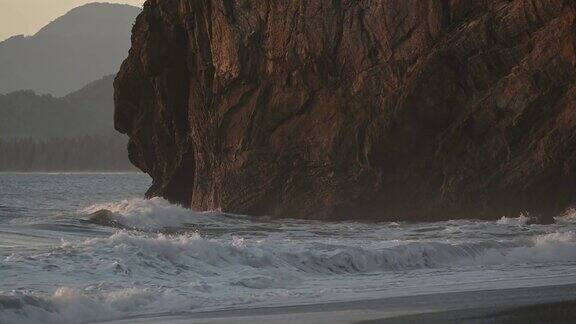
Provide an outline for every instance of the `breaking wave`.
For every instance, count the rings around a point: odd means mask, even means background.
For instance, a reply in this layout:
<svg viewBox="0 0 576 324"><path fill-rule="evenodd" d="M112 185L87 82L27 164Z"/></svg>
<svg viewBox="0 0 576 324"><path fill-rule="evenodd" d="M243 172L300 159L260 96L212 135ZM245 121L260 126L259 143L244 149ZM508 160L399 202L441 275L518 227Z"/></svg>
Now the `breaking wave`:
<svg viewBox="0 0 576 324"><path fill-rule="evenodd" d="M82 290L63 287L46 297L29 294L4 293L0 299L0 320L4 323L72 323L119 318L152 310L156 313L180 310L190 310L222 303L233 286L238 294L227 298L234 303L251 303L259 300L255 297L247 301L248 291L296 288L310 277L327 278L331 276L453 266L529 263L576 262L576 235L571 231L537 235L526 241L511 243L481 243L453 244L433 242L413 242L380 249L324 244L300 245L289 242L248 241L238 237L227 240L206 239L197 233L174 235L120 231L106 238L94 238L79 242L64 242L48 254L32 256L45 262L71 262L80 257L86 271L114 273L124 280L136 280L140 278L156 278L158 286L143 288L101 289L93 286ZM31 256L11 256L7 261L22 262L29 260ZM215 299L208 296L220 296Z"/></svg>
<svg viewBox="0 0 576 324"><path fill-rule="evenodd" d="M81 323L116 319L139 310L144 314L149 309L162 310L167 311L180 309L190 306L190 301L186 298L168 290L162 289L158 290L130 288L113 291L95 293L66 287L61 287L48 297L41 297L33 293L0 293L0 321L6 324L29 323L37 324L52 323L56 324L65 323Z"/></svg>
<svg viewBox="0 0 576 324"><path fill-rule="evenodd" d="M216 268L242 266L253 268L264 268L285 269L305 273L337 274L437 267L455 263L482 264L576 260L576 249L570 250L576 243L573 231L556 232L509 240L488 240L464 242L412 241L408 240L396 241L383 247L347 245L345 241L338 244L324 244L317 241L309 242L294 242L287 238L276 240L247 240L238 236L229 235L214 239L209 239L196 232L175 235L148 233L120 230L109 237L90 239L80 243L64 243L63 248L90 250L105 248L116 253L120 258L124 254L140 256L144 260L155 260L188 267L199 272L212 271ZM199 213L171 204L159 197L148 200L140 199L124 200L120 202L93 205L83 210L85 214L104 209L111 212L116 221L127 227L135 229L155 230L169 227L178 228L190 224L214 223L223 222L221 215L213 212ZM496 224L503 225L524 225L530 220L528 216L522 214L516 218L502 217ZM576 219L576 210L557 218L567 222Z"/></svg>
<svg viewBox="0 0 576 324"><path fill-rule="evenodd" d="M576 208L568 208L564 213L554 219L559 223L562 224L572 224L576 223Z"/></svg>
<svg viewBox="0 0 576 324"><path fill-rule="evenodd" d="M82 213L91 214L101 211L108 211L111 218L109 223L118 223L127 228L146 230L160 230L166 228L177 228L197 222L200 218L209 216L215 214L210 212L199 213L191 211L180 206L171 204L167 201L161 198L144 199L134 198L111 203L95 204L81 210Z"/></svg>
<svg viewBox="0 0 576 324"><path fill-rule="evenodd" d="M530 217L529 217L522 213L518 217L514 218L511 218L504 216L497 221L498 224L505 225L525 225L530 221Z"/></svg>
<svg viewBox="0 0 576 324"><path fill-rule="evenodd" d="M287 242L248 241L235 236L230 241L206 239L197 233L178 235L155 234L151 235L125 231L120 231L108 238L91 239L76 245L65 242L61 246L65 249L103 249L110 250L122 255L136 255L149 266L150 260L157 260L163 268L166 264L186 267L199 273L244 267L255 269L284 269L307 274L335 274L382 271L437 267L464 262L480 264L489 263L532 263L558 261L576 261L576 237L573 231L537 235L526 241L512 242L487 242L455 244L432 242L411 242L380 249L371 249L359 247L324 244L303 245Z"/></svg>

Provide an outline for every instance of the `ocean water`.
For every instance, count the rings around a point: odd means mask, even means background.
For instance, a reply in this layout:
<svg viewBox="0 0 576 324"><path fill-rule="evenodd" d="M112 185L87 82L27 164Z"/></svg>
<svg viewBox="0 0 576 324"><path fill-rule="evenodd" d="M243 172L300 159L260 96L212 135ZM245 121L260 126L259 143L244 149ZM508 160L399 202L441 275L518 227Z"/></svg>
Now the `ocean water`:
<svg viewBox="0 0 576 324"><path fill-rule="evenodd" d="M34 174L0 173L0 323L78 323L127 318L134 316L271 306L295 305L436 293L576 283L576 211L559 216L555 225L526 225L527 217L503 218L498 221L455 220L435 223L385 223L375 224L352 222L329 223L313 221L265 219L211 212L202 213L190 211L158 199L145 200L141 198L151 182L147 176L135 173L115 174ZM86 222L90 214L101 209L110 210L122 229L96 225Z"/></svg>

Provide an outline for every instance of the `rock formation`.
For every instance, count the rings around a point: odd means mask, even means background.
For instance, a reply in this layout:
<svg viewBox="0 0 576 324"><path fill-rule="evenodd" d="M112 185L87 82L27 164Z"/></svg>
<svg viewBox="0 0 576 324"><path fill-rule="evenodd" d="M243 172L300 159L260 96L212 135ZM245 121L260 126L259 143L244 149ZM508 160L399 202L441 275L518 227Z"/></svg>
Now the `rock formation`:
<svg viewBox="0 0 576 324"><path fill-rule="evenodd" d="M276 1L272 0L148 0L133 29L132 48L115 81L116 129L130 136L130 160L154 179L147 196L159 196L198 210L218 210L243 214L326 219L401 220L433 220L453 218L493 218L525 212L550 218L576 202L576 1L568 0L313 0Z"/></svg>

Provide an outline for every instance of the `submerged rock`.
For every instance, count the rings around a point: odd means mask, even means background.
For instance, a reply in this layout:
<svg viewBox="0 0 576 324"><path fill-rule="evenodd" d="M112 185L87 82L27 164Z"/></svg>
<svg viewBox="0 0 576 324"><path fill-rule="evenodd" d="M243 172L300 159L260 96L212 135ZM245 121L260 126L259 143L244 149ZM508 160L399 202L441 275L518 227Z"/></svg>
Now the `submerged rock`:
<svg viewBox="0 0 576 324"><path fill-rule="evenodd" d="M517 216L522 210L550 218L572 204L576 197L576 2L565 0L469 0L351 1L317 0L272 1L148 0L133 29L132 48L115 81L116 129L130 136L129 150L131 161L154 179L147 196L159 196L198 210L219 210L242 214L331 219L400 220L434 220L452 218L476 218L495 219L503 215Z"/></svg>
<svg viewBox="0 0 576 324"><path fill-rule="evenodd" d="M89 215L88 222L97 225L109 227L124 228L125 226L115 219L114 215L111 211L104 209L95 212Z"/></svg>

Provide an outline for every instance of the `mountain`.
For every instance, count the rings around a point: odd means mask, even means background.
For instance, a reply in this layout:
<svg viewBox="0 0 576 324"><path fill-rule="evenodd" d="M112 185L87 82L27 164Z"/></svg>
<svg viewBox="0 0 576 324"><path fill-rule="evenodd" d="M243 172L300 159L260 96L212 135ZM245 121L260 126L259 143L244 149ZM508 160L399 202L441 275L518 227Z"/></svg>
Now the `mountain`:
<svg viewBox="0 0 576 324"><path fill-rule="evenodd" d="M62 98L64 102L78 110L81 110L85 125L84 131L91 134L117 134L114 129L113 120L114 111L113 90L114 75L110 75L98 80L90 83L81 89L71 93Z"/></svg>
<svg viewBox="0 0 576 324"><path fill-rule="evenodd" d="M15 36L0 43L0 94L19 90L30 89L36 92L62 96L85 84L109 74L116 73L123 58L127 57L130 41L130 30L136 17L141 10L140 8L126 5L99 3L92 3L74 9L52 22L31 37Z"/></svg>
<svg viewBox="0 0 576 324"><path fill-rule="evenodd" d="M576 203L576 76L576 2L564 0L406 1L253 1L148 1L133 30L132 48L115 81L115 128L130 136L130 158L137 167L150 174L154 181L148 196L162 196L198 210L218 210L242 214L331 219L398 220L430 220L464 218L495 219L525 211L550 218Z"/></svg>
<svg viewBox="0 0 576 324"><path fill-rule="evenodd" d="M0 96L0 171L84 171L107 170L131 170L126 151L126 138L113 130L113 76L106 76L64 97L58 98L51 95L40 95L30 90L15 92Z"/></svg>
<svg viewBox="0 0 576 324"><path fill-rule="evenodd" d="M114 76L107 76L99 80L91 83L81 89L61 98L54 97L50 95L40 95L30 90L19 91L0 96L0 138L31 138L36 139L59 138L70 138L87 135L105 135L110 136L115 134L113 127L113 82Z"/></svg>

